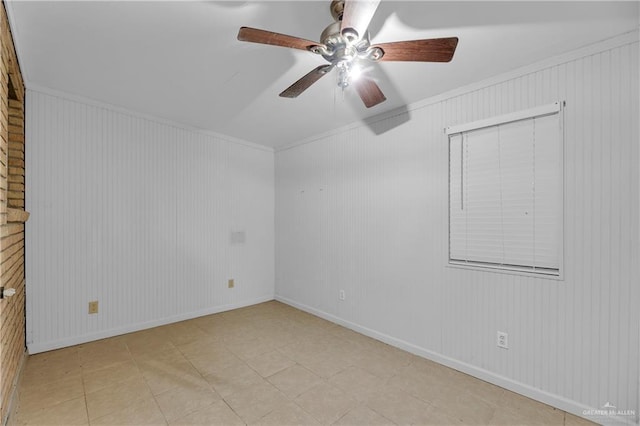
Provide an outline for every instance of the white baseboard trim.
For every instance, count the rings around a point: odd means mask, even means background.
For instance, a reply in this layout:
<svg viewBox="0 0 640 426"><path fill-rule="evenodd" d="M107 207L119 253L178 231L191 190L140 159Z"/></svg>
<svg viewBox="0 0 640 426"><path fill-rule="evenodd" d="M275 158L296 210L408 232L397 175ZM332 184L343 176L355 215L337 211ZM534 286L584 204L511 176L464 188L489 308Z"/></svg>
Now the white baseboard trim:
<svg viewBox="0 0 640 426"><path fill-rule="evenodd" d="M122 327L85 334L54 341L42 342L33 342L27 344L28 354L33 354L62 348L120 335L173 323L245 307L269 301L274 300L274 295L267 295L256 298L247 300L240 302L212 307L206 309L180 314L165 318L129 325Z"/></svg>
<svg viewBox="0 0 640 426"><path fill-rule="evenodd" d="M575 401L545 391L478 367L455 359L376 331L325 312L276 294L276 300L319 317L340 325L367 336L414 354L462 372L551 406L591 421L605 425L639 425L633 416L624 417L616 416L590 416L589 413L596 413L600 409L587 406Z"/></svg>

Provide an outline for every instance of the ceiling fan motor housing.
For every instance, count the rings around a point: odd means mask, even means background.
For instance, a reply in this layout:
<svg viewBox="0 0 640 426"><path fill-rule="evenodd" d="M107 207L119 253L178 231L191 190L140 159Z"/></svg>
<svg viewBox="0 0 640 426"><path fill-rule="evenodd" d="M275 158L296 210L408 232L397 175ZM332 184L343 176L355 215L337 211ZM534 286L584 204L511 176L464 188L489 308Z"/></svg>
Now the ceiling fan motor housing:
<svg viewBox="0 0 640 426"><path fill-rule="evenodd" d="M340 21L335 21L325 28L321 34L320 38L320 42L326 46L330 48L337 45L344 43L344 40L340 32Z"/></svg>
<svg viewBox="0 0 640 426"><path fill-rule="evenodd" d="M358 57L362 59L376 60L381 58L383 53L380 49L376 48L370 49L370 42L368 31L360 39L355 41L346 37L341 33L340 22L336 21L325 28L320 37L321 46L313 46L310 50L314 53L320 54L329 62L333 64L342 61L351 61Z"/></svg>

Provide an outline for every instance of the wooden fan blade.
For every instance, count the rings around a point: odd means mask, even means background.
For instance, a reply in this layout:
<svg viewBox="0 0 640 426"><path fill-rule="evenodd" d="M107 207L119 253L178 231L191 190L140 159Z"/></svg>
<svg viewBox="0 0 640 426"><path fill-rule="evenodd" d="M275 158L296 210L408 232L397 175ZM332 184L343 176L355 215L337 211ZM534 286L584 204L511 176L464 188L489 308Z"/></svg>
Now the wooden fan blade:
<svg viewBox="0 0 640 426"><path fill-rule="evenodd" d="M345 0L343 15L341 25L341 33L346 36L350 34L356 33L354 38L361 38L365 33L378 7L380 0Z"/></svg>
<svg viewBox="0 0 640 426"><path fill-rule="evenodd" d="M431 62L449 62L453 57L458 41L457 37L448 38L430 39L383 43L373 46L381 49L385 52L380 61L408 61Z"/></svg>
<svg viewBox="0 0 640 426"><path fill-rule="evenodd" d="M331 70L332 66L330 65L323 65L316 68L304 76L282 92L279 96L281 97L294 98L298 96Z"/></svg>
<svg viewBox="0 0 640 426"><path fill-rule="evenodd" d="M386 98L377 84L372 80L364 77L360 77L359 79L352 84L355 88L358 94L367 108L372 107L386 100Z"/></svg>
<svg viewBox="0 0 640 426"><path fill-rule="evenodd" d="M237 39L241 41L264 44L279 46L304 50L310 50L311 47L320 45L319 43L296 37L248 27L241 27L238 34Z"/></svg>

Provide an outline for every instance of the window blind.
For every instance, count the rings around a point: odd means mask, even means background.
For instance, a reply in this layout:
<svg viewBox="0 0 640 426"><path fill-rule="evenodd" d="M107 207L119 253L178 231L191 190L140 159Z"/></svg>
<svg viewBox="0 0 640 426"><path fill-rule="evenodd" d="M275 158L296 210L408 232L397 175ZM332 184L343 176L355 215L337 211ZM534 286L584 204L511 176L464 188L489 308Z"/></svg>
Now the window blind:
<svg viewBox="0 0 640 426"><path fill-rule="evenodd" d="M561 172L562 150L562 135L559 108L550 113L529 117L521 113L517 119L488 125L484 120L480 129L466 124L463 131L449 132L450 154L450 262L508 269L531 271L558 275L560 267L562 240L562 177Z"/></svg>

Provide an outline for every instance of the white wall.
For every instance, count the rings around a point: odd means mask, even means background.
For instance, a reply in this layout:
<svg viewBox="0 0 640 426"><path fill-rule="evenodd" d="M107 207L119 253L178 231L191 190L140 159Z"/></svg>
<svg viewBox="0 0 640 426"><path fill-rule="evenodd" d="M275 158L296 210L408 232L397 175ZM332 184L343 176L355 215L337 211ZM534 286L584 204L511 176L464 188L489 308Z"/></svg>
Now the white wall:
<svg viewBox="0 0 640 426"><path fill-rule="evenodd" d="M27 342L30 353L42 351L272 299L274 290L274 155L272 150L181 127L98 104L42 90L28 90L26 105L27 210L31 212L26 234L27 278ZM231 244L230 232L245 231L245 244ZM100 312L96 315L87 315L88 303L98 299ZM227 278L236 278L236 289L227 289Z"/></svg>
<svg viewBox="0 0 640 426"><path fill-rule="evenodd" d="M638 32L597 45L411 106L409 115L390 116L371 125L391 129L378 137L365 125L353 126L276 152L276 298L399 346L580 415L587 408L600 408L608 401L620 409L640 411L638 404L640 302L639 233ZM445 127L566 100L565 119L564 280L557 280L448 267L448 154ZM496 331L508 331L510 350L496 348ZM338 290L346 291L346 301L338 301Z"/></svg>

